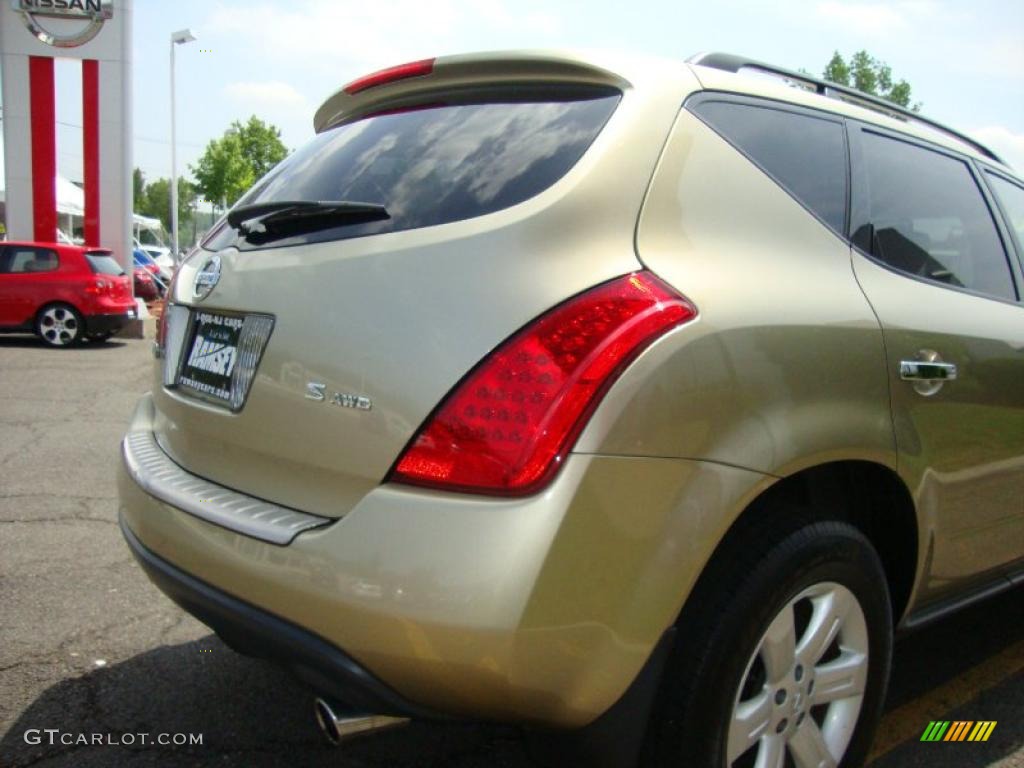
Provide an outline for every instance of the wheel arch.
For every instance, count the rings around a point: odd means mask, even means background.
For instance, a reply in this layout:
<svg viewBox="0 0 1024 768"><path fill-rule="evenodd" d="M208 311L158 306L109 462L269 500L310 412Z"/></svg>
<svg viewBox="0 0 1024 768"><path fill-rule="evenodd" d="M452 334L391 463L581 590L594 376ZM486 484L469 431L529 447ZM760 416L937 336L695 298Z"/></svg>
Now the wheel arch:
<svg viewBox="0 0 1024 768"><path fill-rule="evenodd" d="M841 460L807 467L780 479L765 489L746 505L721 538L703 571L707 574L710 564L729 555L733 542L741 538L752 526L762 527L771 517L796 507L810 510L812 519L846 522L859 530L872 544L879 556L887 578L894 624L898 624L910 603L917 577L921 539L916 509L911 492L894 470L879 463L863 460ZM696 586L690 596L698 592Z"/></svg>
<svg viewBox="0 0 1024 768"><path fill-rule="evenodd" d="M835 460L806 468L776 480L748 500L712 552L680 612L675 627L677 637L686 637L685 645L677 643L661 677L644 750L655 761L676 754L697 755L701 761L715 758L727 738L718 727L722 691L742 691L743 675L732 681L731 665L745 646L748 627L763 633L778 608L774 600L788 602L798 595L791 590L791 576L807 568L821 575L837 562L846 578L859 582L874 611L874 621L868 623L872 653L881 652L867 668L873 679L871 698L858 719L853 740L846 748L854 765L865 760L874 726L881 713L894 625L909 601L917 569L917 520L910 494L894 472L886 466L866 460ZM887 583L889 612L885 595L871 588ZM871 558L868 545L880 556ZM830 556L840 547L834 563ZM672 725L685 722L685 729Z"/></svg>
<svg viewBox="0 0 1024 768"><path fill-rule="evenodd" d="M62 294L57 296L51 296L39 303L32 315L32 321L34 325L37 322L42 312L49 307L57 305L68 305L84 318L86 313L80 303L71 297Z"/></svg>

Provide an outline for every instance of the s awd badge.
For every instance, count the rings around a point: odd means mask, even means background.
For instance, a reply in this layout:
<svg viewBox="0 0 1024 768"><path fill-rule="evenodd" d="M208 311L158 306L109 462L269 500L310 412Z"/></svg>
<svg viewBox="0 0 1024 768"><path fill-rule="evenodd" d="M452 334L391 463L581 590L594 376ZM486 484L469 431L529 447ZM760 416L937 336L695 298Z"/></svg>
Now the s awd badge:
<svg viewBox="0 0 1024 768"><path fill-rule="evenodd" d="M366 411L372 410L372 402L368 397L346 393L339 392L327 393L326 384L317 382L308 382L305 397L311 400L321 402L326 401L333 405Z"/></svg>

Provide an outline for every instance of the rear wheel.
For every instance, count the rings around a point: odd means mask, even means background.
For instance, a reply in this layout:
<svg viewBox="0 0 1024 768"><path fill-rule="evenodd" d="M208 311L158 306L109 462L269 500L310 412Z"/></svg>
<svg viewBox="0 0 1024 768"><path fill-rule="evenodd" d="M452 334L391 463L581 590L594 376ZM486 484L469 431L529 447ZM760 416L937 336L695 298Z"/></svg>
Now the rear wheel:
<svg viewBox="0 0 1024 768"><path fill-rule="evenodd" d="M647 766L685 765L700 768L818 768L860 765L866 757L883 702L891 663L892 625L887 585L879 558L866 538L852 526L836 522L806 522L770 536L761 528L733 539L723 557L716 557L681 617L675 652L663 679L656 714L649 733Z"/></svg>
<svg viewBox="0 0 1024 768"><path fill-rule="evenodd" d="M38 336L47 344L54 347L65 347L72 346L80 342L84 336L84 322L81 315L71 306L67 304L52 304L43 308L37 315L35 329Z"/></svg>

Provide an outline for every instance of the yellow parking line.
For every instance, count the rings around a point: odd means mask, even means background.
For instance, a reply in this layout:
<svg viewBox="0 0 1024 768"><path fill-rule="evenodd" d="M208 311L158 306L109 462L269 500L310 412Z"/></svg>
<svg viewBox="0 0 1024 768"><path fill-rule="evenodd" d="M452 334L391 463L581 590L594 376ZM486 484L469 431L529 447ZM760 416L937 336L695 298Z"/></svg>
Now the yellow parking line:
<svg viewBox="0 0 1024 768"><path fill-rule="evenodd" d="M869 762L876 760L904 742L912 739L916 741L928 723L967 703L984 691L995 686L1024 669L1024 641L1018 641L997 654L940 686L888 713L884 716L878 730ZM978 713L979 718L987 713Z"/></svg>

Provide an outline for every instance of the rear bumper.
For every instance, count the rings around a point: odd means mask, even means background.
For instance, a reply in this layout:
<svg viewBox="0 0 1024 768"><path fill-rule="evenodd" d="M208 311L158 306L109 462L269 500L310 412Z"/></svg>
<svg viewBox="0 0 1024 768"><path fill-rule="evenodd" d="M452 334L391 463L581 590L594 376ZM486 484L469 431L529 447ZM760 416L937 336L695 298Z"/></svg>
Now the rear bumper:
<svg viewBox="0 0 1024 768"><path fill-rule="evenodd" d="M405 700L336 647L307 630L226 593L184 572L145 547L121 519L121 530L130 550L151 581L179 606L214 630L234 648L247 654L276 661L289 668L323 695L333 696L361 712L421 718L438 716Z"/></svg>
<svg viewBox="0 0 1024 768"><path fill-rule="evenodd" d="M238 532L229 518L201 517L152 494L137 469L120 464L119 483L122 526L134 551L148 553L155 583L204 622L281 661L337 700L386 714L420 712L567 728L586 726L614 705L638 676L668 626L672 625L718 534L706 526L727 523L727 516L708 512L747 492L762 477L744 470L683 460L571 455L555 481L541 494L525 499L492 499L384 485L369 492L346 516L277 544ZM155 412L149 395L141 401L128 433L153 432Z"/></svg>
<svg viewBox="0 0 1024 768"><path fill-rule="evenodd" d="M86 333L90 335L105 333L116 333L135 317L135 313L133 309L130 314L126 312L115 314L98 314L86 316L85 318Z"/></svg>

